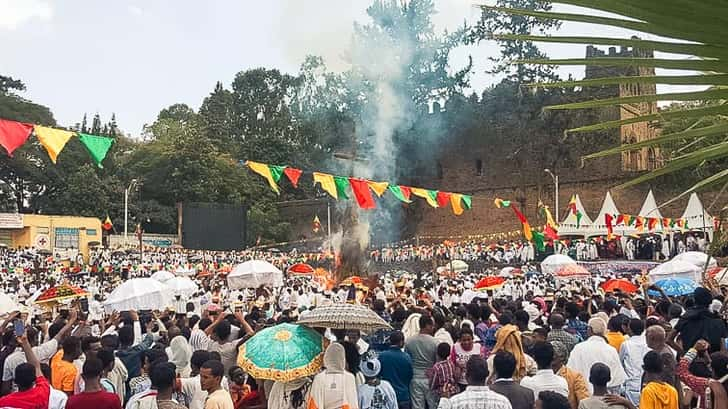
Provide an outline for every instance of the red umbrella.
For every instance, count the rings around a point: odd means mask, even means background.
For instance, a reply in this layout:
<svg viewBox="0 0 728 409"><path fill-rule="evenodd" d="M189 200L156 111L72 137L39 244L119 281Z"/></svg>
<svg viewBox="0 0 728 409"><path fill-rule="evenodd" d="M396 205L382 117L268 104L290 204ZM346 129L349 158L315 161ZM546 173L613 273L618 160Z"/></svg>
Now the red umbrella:
<svg viewBox="0 0 728 409"><path fill-rule="evenodd" d="M308 264L304 263L296 263L298 264L294 264L288 268L288 272L290 273L299 274L313 274L315 270L314 269L313 267Z"/></svg>
<svg viewBox="0 0 728 409"><path fill-rule="evenodd" d="M475 284L474 288L481 291L488 290L493 290L499 288L504 284L506 280L504 277L490 276L486 276L480 280Z"/></svg>
<svg viewBox="0 0 728 409"><path fill-rule="evenodd" d="M555 277L560 278L566 278L587 277L591 275L588 270L576 264L567 264L555 273Z"/></svg>
<svg viewBox="0 0 728 409"><path fill-rule="evenodd" d="M617 290L624 292L631 293L635 293L639 288L638 286L631 282L625 279L611 279L600 285L605 292L614 292Z"/></svg>
<svg viewBox="0 0 728 409"><path fill-rule="evenodd" d="M42 303L59 302L66 299L79 298L88 296L88 292L78 287L67 284L60 284L60 285L47 289L36 299L35 303Z"/></svg>

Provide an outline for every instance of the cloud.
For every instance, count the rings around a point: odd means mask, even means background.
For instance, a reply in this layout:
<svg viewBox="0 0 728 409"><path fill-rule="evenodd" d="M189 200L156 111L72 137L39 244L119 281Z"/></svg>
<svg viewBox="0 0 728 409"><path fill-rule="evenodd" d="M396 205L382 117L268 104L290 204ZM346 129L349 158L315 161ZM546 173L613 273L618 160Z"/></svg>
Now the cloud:
<svg viewBox="0 0 728 409"><path fill-rule="evenodd" d="M53 16L53 8L50 1L44 0L23 0L19 1L13 0L0 0L0 29L14 30L23 24L35 19L42 21L49 21Z"/></svg>
<svg viewBox="0 0 728 409"><path fill-rule="evenodd" d="M129 5L128 7L128 11L132 14L137 16L141 16L143 14L143 10L139 6L133 5Z"/></svg>

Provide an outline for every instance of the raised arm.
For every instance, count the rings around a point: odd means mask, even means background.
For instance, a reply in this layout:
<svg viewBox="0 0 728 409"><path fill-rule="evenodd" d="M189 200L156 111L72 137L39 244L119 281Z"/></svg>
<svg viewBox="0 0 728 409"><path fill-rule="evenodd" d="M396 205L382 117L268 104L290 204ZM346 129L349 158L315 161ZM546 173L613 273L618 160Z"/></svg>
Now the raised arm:
<svg viewBox="0 0 728 409"><path fill-rule="evenodd" d="M22 348L25 354L27 363L31 364L35 369L35 373L36 377L42 376L42 370L41 372L40 362L34 352L30 344L27 339L26 335L23 335L17 338L18 343Z"/></svg>
<svg viewBox="0 0 728 409"><path fill-rule="evenodd" d="M60 343L63 338L69 333L75 324L77 320L78 316L78 312L75 308L70 310L69 317L67 322L53 339Z"/></svg>

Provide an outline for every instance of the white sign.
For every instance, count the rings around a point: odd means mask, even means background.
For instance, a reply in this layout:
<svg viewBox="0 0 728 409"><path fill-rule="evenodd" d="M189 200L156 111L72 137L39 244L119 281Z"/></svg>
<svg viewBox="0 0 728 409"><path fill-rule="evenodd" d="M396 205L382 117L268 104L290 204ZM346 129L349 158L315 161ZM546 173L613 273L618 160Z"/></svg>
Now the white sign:
<svg viewBox="0 0 728 409"><path fill-rule="evenodd" d="M0 229L21 229L24 227L23 220L23 215L18 213L0 213Z"/></svg>
<svg viewBox="0 0 728 409"><path fill-rule="evenodd" d="M50 250L50 238L48 234L36 234L34 241L34 247L37 249Z"/></svg>

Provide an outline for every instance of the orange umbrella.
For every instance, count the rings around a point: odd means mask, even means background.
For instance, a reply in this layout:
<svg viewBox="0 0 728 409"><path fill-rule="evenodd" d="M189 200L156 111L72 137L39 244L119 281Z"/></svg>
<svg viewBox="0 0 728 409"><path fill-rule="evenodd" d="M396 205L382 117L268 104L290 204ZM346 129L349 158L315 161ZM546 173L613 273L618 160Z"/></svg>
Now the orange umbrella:
<svg viewBox="0 0 728 409"><path fill-rule="evenodd" d="M631 282L625 279L611 279L600 285L605 292L614 292L618 290L622 292L633 293L637 292L639 287Z"/></svg>
<svg viewBox="0 0 728 409"><path fill-rule="evenodd" d="M504 277L490 276L486 276L476 283L474 287L477 290L485 291L486 290L492 290L497 289L503 286L506 280Z"/></svg>
<svg viewBox="0 0 728 409"><path fill-rule="evenodd" d="M590 272L583 267L576 264L567 264L555 273L555 277L560 278L567 278L588 277L591 275Z"/></svg>
<svg viewBox="0 0 728 409"><path fill-rule="evenodd" d="M308 264L304 263L296 263L298 264L294 264L288 268L288 272L296 274L309 275L314 273L314 268Z"/></svg>

